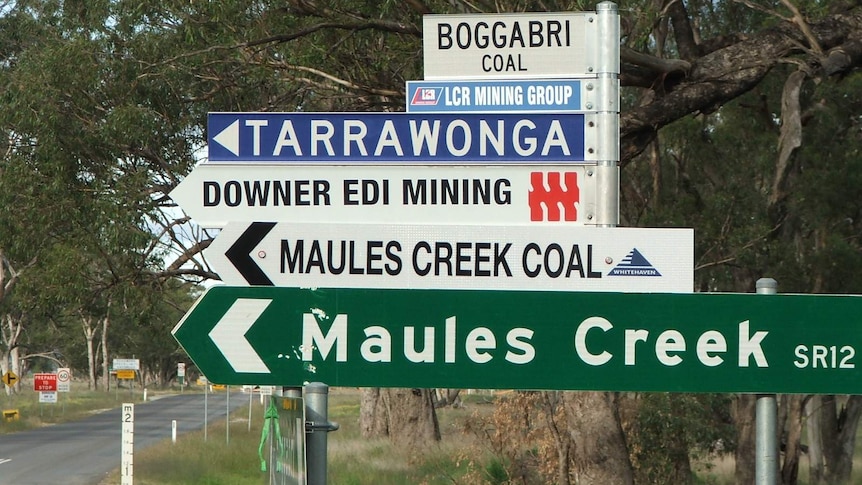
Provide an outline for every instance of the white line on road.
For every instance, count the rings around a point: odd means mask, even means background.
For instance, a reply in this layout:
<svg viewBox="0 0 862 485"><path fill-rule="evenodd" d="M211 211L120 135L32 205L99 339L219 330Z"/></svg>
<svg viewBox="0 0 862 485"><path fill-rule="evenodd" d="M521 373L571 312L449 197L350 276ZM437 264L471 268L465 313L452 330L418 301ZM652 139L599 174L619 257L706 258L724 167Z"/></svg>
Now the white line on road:
<svg viewBox="0 0 862 485"><path fill-rule="evenodd" d="M11 461L11 459L6 459L0 458L0 464L6 463Z"/></svg>

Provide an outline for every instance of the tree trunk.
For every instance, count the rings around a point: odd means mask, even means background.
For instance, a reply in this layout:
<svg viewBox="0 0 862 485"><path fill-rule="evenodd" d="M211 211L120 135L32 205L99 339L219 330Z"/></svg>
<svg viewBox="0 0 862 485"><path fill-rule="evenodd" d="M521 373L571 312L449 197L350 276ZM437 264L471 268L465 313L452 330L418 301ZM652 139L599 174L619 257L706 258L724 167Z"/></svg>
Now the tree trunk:
<svg viewBox="0 0 862 485"><path fill-rule="evenodd" d="M735 484L740 485L749 485L755 482L755 431L756 395L742 394L737 397L735 404L734 416L737 432L737 447L735 453Z"/></svg>
<svg viewBox="0 0 862 485"><path fill-rule="evenodd" d="M850 483L855 445L855 439L859 421L862 416L862 396L849 396L842 406L837 419L836 438L833 450L835 454L834 459L831 463L827 460L827 482L834 484L843 484ZM837 398L834 403L839 404Z"/></svg>
<svg viewBox="0 0 862 485"><path fill-rule="evenodd" d="M834 395L823 395L821 398L821 405L819 409L819 417L821 432L821 442L823 446L823 454L825 466L825 478L826 483L831 483L834 476L834 468L838 458L838 421L836 400Z"/></svg>
<svg viewBox="0 0 862 485"><path fill-rule="evenodd" d="M85 337L87 347L88 367L88 389L95 390L97 385L95 369L96 365L95 358L94 340L96 330L92 323L92 317L81 315L83 332Z"/></svg>
<svg viewBox="0 0 862 485"><path fill-rule="evenodd" d="M786 436L784 440L785 445L784 458L783 464L781 470L781 480L783 485L796 485L798 476L802 424L804 395L784 395L782 398L782 407L786 409Z"/></svg>
<svg viewBox="0 0 862 485"><path fill-rule="evenodd" d="M0 376L9 370L21 378L22 374L20 369L18 351L18 340L23 328L23 318L16 319L12 315L7 313L3 316L2 323L0 327L0 337L2 337L2 347L4 351L0 356ZM20 389L20 380L13 387L4 386L7 396Z"/></svg>
<svg viewBox="0 0 862 485"><path fill-rule="evenodd" d="M360 425L361 435L365 438L380 438L389 436L389 423L388 418L383 401L380 388L363 388L361 392L360 413Z"/></svg>
<svg viewBox="0 0 862 485"><path fill-rule="evenodd" d="M108 304L108 310L106 310L106 314L102 320L101 348L102 352L102 372L103 388L106 392L110 390L109 355L107 343L107 337L109 322L109 317L107 312L110 310L110 301Z"/></svg>
<svg viewBox="0 0 862 485"><path fill-rule="evenodd" d="M822 405L822 396L818 395L812 395L807 401L805 405L806 425L806 430L808 445L809 473L809 482L813 485L823 485L825 482L825 471L824 450L822 441L823 437L819 416Z"/></svg>
<svg viewBox="0 0 862 485"><path fill-rule="evenodd" d="M560 403L563 398L563 393L558 391L552 392L548 391L540 393L540 403L545 408L543 413L547 422L548 429L553 439L556 451L557 459L557 478L555 483L558 485L570 485L571 439L566 429L566 424L564 420L557 421L558 413L557 413Z"/></svg>
<svg viewBox="0 0 862 485"><path fill-rule="evenodd" d="M418 449L429 443L440 441L440 432L432 397L433 390L423 389L398 389L376 389L363 392L360 414L360 424L363 436L370 437L388 436L394 444L411 449Z"/></svg>
<svg viewBox="0 0 862 485"><path fill-rule="evenodd" d="M631 485L633 481L633 473L628 451L621 426L615 393L603 392L571 392L564 394L566 416L573 445L571 452L574 466L575 482L580 485Z"/></svg>

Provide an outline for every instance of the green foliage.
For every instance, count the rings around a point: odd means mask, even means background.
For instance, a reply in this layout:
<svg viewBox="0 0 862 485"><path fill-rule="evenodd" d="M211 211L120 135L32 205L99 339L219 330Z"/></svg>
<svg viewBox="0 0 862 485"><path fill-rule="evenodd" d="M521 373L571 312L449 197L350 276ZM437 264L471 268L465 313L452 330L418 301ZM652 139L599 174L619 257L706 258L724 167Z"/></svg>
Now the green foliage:
<svg viewBox="0 0 862 485"><path fill-rule="evenodd" d="M504 485L509 483L509 476L504 465L498 459L491 459L485 466L485 470L484 474L489 485Z"/></svg>
<svg viewBox="0 0 862 485"><path fill-rule="evenodd" d="M691 462L708 458L719 449L724 453L734 452L735 432L730 413L731 398L727 395L646 393L637 396L637 412L627 436L635 473L635 482L641 484L667 484L690 483L693 477Z"/></svg>

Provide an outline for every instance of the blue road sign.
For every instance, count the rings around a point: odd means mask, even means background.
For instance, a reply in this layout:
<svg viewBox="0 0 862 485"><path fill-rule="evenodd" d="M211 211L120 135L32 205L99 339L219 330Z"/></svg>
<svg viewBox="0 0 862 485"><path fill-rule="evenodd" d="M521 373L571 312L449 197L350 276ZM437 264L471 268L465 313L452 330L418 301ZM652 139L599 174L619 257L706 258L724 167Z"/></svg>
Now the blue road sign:
<svg viewBox="0 0 862 485"><path fill-rule="evenodd" d="M533 112L586 112L582 106L582 81L576 80L474 81L440 80L438 81L407 81L406 104L409 113L430 112Z"/></svg>
<svg viewBox="0 0 862 485"><path fill-rule="evenodd" d="M208 117L209 162L216 162L383 163L536 163L549 164L596 160L595 155L585 148L585 139L593 135L585 133L586 115L558 113L486 114L340 113L210 113Z"/></svg>

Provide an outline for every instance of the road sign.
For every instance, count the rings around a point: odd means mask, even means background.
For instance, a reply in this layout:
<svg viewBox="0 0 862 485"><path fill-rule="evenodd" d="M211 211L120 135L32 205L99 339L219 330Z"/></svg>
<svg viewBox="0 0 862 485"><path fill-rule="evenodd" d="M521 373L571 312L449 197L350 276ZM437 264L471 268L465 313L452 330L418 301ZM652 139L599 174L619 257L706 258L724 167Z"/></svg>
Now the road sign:
<svg viewBox="0 0 862 485"><path fill-rule="evenodd" d="M595 147L599 124L593 115L558 113L505 114L431 113L362 112L358 113L209 113L208 118L208 158L210 162L274 162L347 164L360 163L518 163L573 163L599 160Z"/></svg>
<svg viewBox="0 0 862 485"><path fill-rule="evenodd" d="M57 371L57 388L58 392L70 392L71 380L71 368L59 368Z"/></svg>
<svg viewBox="0 0 862 485"><path fill-rule="evenodd" d="M232 222L344 222L442 224L595 224L597 209L597 182L604 176L617 181L618 167L572 166L476 166L390 166L368 165L336 166L200 164L169 194L197 224L206 227L220 227Z"/></svg>
<svg viewBox="0 0 862 485"><path fill-rule="evenodd" d="M480 81L437 80L433 81L408 81L406 90L407 94L406 102L407 112L413 113L424 112L543 112L576 112L595 111L599 105L600 90L595 80L486 80Z"/></svg>
<svg viewBox="0 0 862 485"><path fill-rule="evenodd" d="M140 359L130 359L114 358L112 364L113 370L140 370Z"/></svg>
<svg viewBox="0 0 862 485"><path fill-rule="evenodd" d="M306 442L306 427L305 404L304 399L300 397L285 397L275 396L265 414L265 421L264 426L268 428L269 463L270 483L275 483L287 485L307 485Z"/></svg>
<svg viewBox="0 0 862 485"><path fill-rule="evenodd" d="M449 78L557 78L594 76L601 49L601 42L614 34L603 32L595 12L556 12L549 13L424 15L423 20L424 75L426 79Z"/></svg>
<svg viewBox="0 0 862 485"><path fill-rule="evenodd" d="M57 391L39 391L39 403L58 403L58 396Z"/></svg>
<svg viewBox="0 0 862 485"><path fill-rule="evenodd" d="M637 391L862 394L860 367L862 297L817 295L587 293L460 290L399 290L311 289L219 286L208 289L172 331L175 337L206 376L221 383L296 386L315 380L335 386L363 387L476 388Z"/></svg>
<svg viewBox="0 0 862 485"><path fill-rule="evenodd" d="M2 379L4 383L7 387L13 387L18 382L19 378L13 371L8 371L3 374Z"/></svg>
<svg viewBox="0 0 862 485"><path fill-rule="evenodd" d="M116 375L117 379L124 380L134 380L136 376L136 371L129 369L120 369L116 371Z"/></svg>
<svg viewBox="0 0 862 485"><path fill-rule="evenodd" d="M57 391L57 374L49 373L35 373L34 376L34 390L42 392L47 391Z"/></svg>
<svg viewBox="0 0 862 485"><path fill-rule="evenodd" d="M334 288L491 289L578 291L678 292L691 292L693 288L694 234L692 229L597 228L543 225L525 230L524 226L377 224L340 224L327 222L319 224L231 223L224 228L204 254L226 284Z"/></svg>

